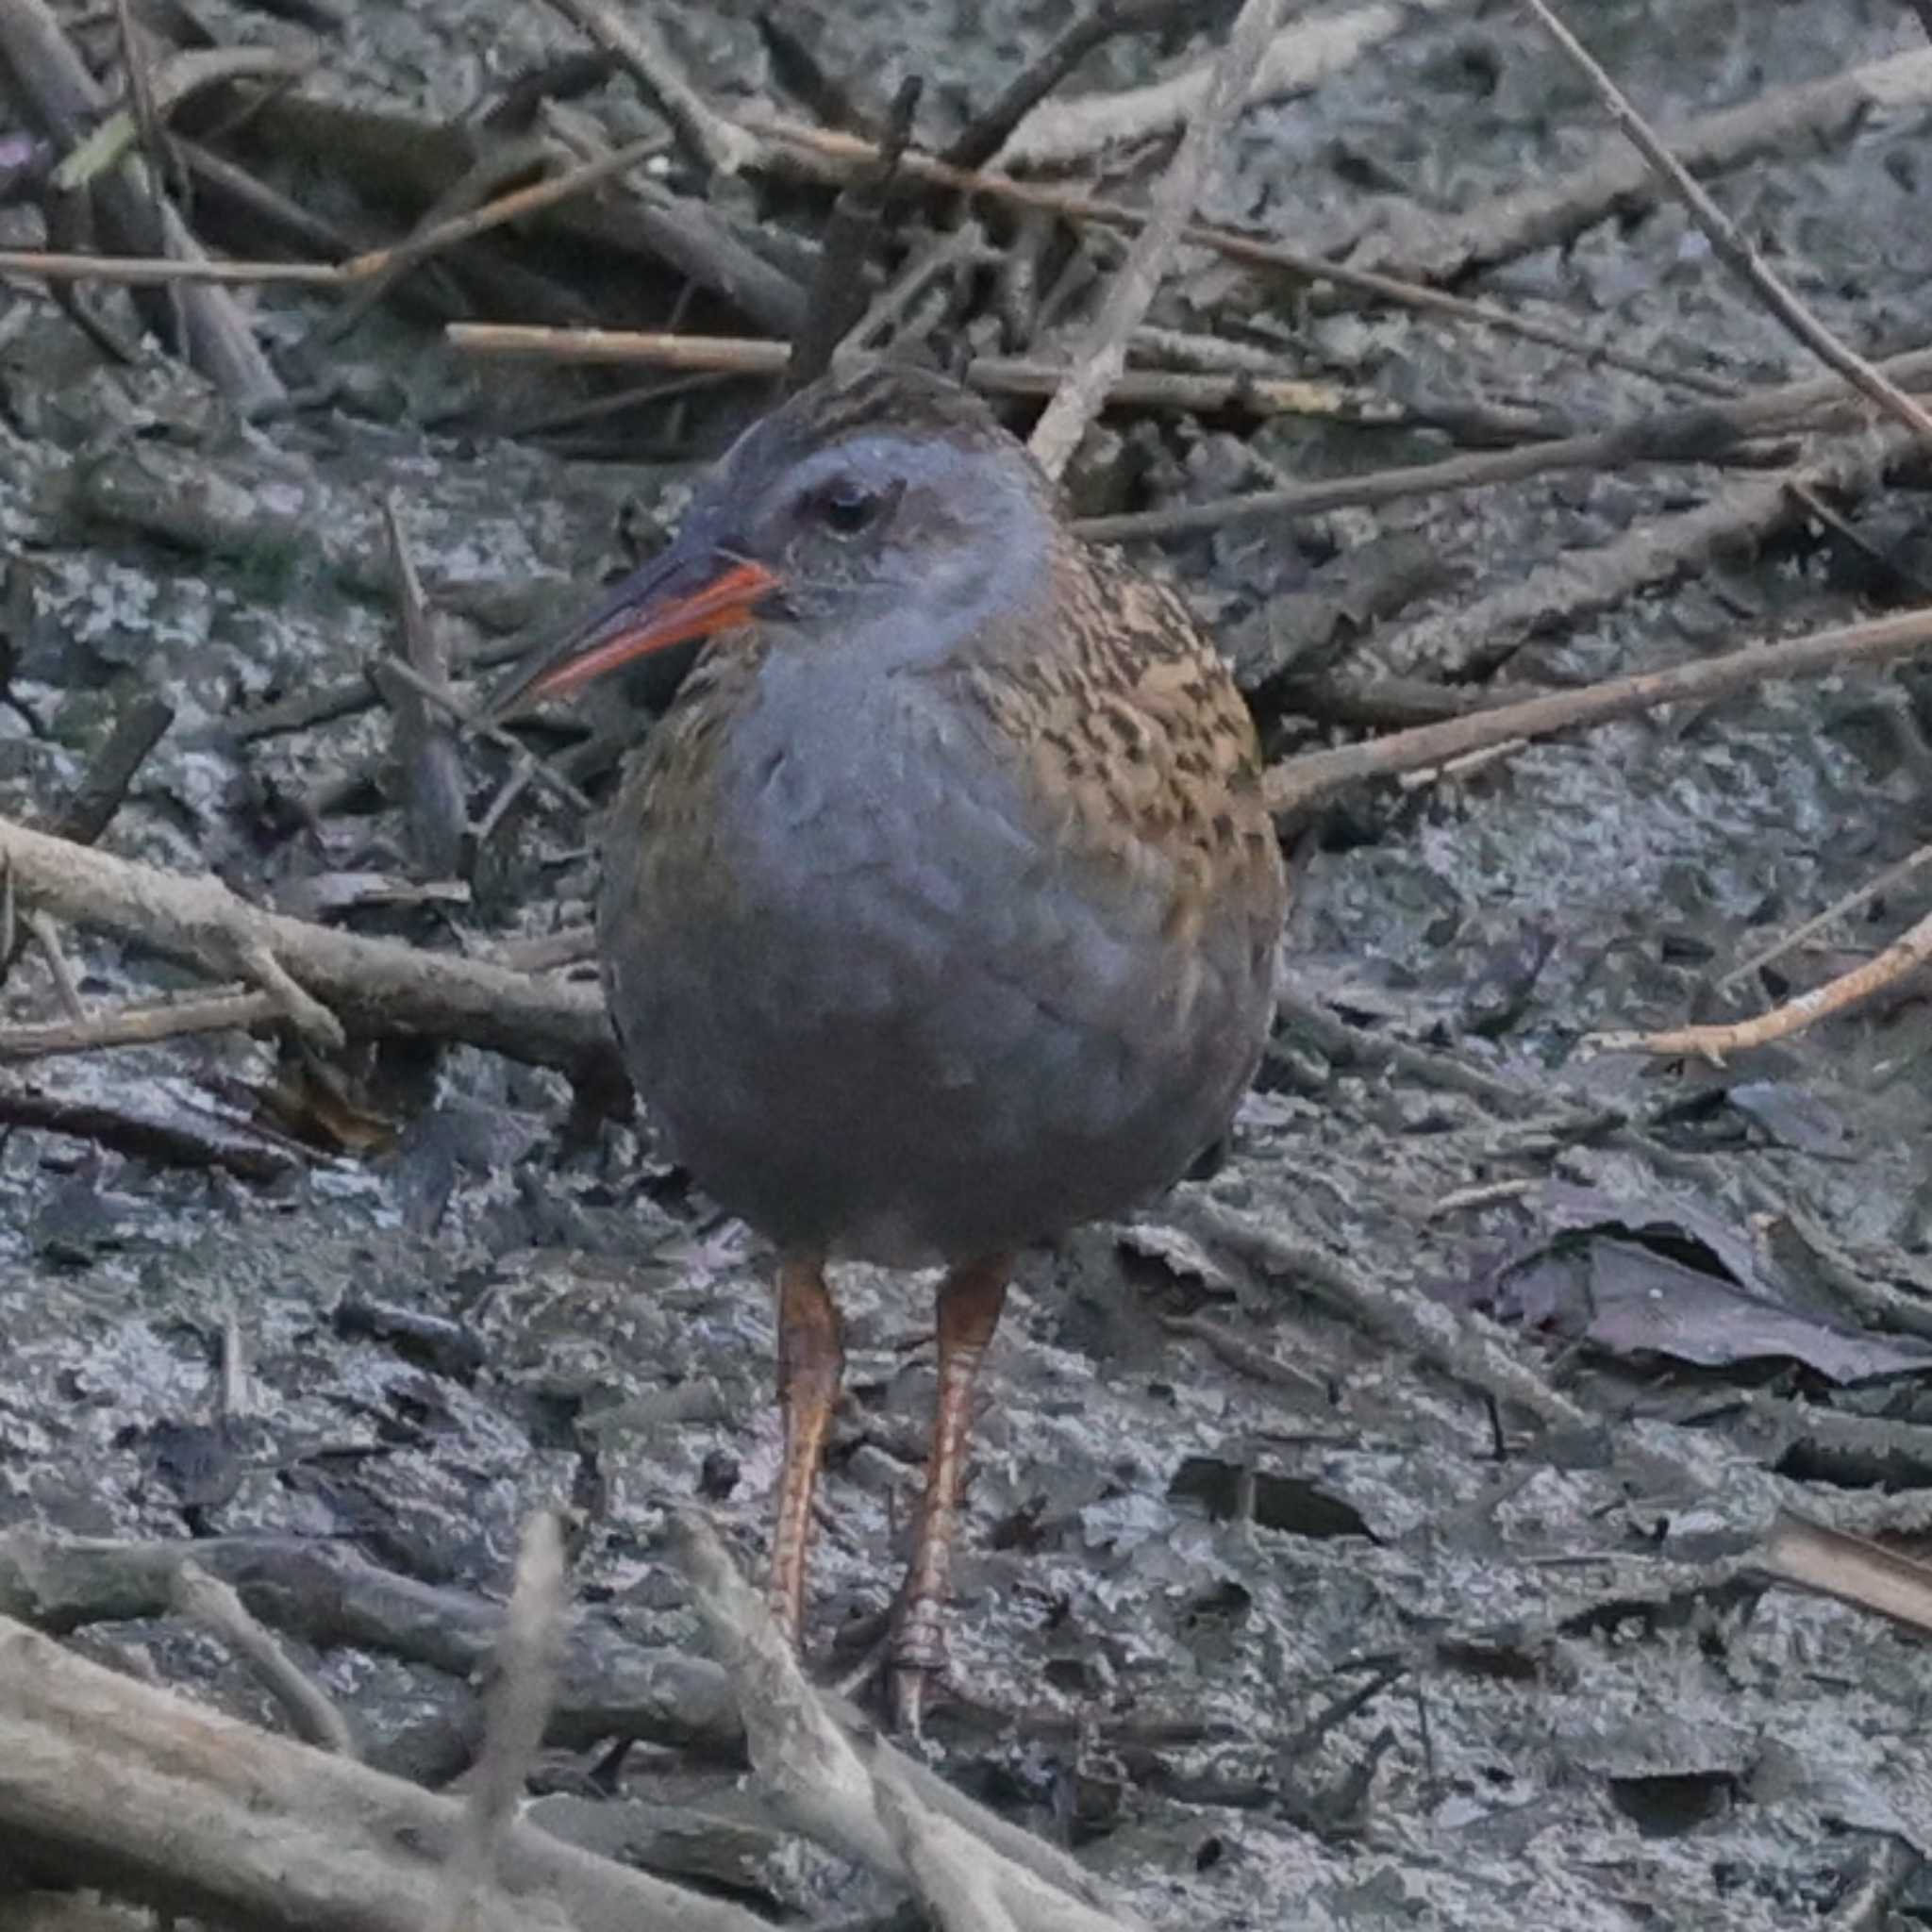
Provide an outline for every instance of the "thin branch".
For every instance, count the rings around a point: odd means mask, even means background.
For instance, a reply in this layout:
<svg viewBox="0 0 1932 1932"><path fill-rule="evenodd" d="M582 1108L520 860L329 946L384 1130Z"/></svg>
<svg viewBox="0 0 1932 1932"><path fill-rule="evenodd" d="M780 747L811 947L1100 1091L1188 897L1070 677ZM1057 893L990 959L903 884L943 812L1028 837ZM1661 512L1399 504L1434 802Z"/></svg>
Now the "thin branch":
<svg viewBox="0 0 1932 1932"><path fill-rule="evenodd" d="M1932 914L1927 914L1884 950L1851 971L1751 1019L1733 1023L1700 1024L1649 1033L1616 1031L1585 1036L1581 1046L1593 1053L1638 1052L1659 1056L1695 1056L1720 1066L1728 1055L1790 1038L1888 988L1932 959Z"/></svg>
<svg viewBox="0 0 1932 1932"><path fill-rule="evenodd" d="M1276 814L1298 810L1352 783L1433 766L1515 737L1530 739L1640 714L1670 703L1714 698L1782 678L1813 675L1904 656L1932 645L1932 609L1921 609L1777 643L1757 643L1724 656L1512 704L1359 744L1288 759L1271 768L1265 781L1268 801Z"/></svg>
<svg viewBox="0 0 1932 1932"><path fill-rule="evenodd" d="M219 1636L246 1664L288 1715L299 1737L319 1748L353 1759L358 1756L347 1724L327 1695L295 1663L274 1636L247 1611L234 1589L185 1557L175 1575L171 1596L175 1610Z"/></svg>
<svg viewBox="0 0 1932 1932"><path fill-rule="evenodd" d="M1247 266L1291 275L1318 291L1343 290L1368 302L1384 302L1470 325L1534 341L1596 365L1619 368L1650 380L1717 397L1732 395L1732 386L1692 371L1674 369L1555 325L1538 322L1493 304L1471 301L1412 280L1347 266L1320 256L1208 224L1190 224L1180 240ZM944 188L986 195L1012 206L1041 209L1073 223L1088 223L1133 233L1148 219L1143 209L1058 187L1022 181L1003 174L952 168L929 156L908 151L901 164L908 176ZM867 141L773 116L747 116L746 126L770 143L774 152L824 179L842 181L871 163L878 150Z"/></svg>
<svg viewBox="0 0 1932 1932"><path fill-rule="evenodd" d="M1932 842L1924 845L1745 959L1715 982L1715 991L1728 992L1763 969L1932 863Z"/></svg>
<svg viewBox="0 0 1932 1932"><path fill-rule="evenodd" d="M513 1589L494 1662L495 1674L484 1743L475 1766L463 1820L446 1862L441 1932L459 1932L479 1905L500 1884L499 1862L530 1765L540 1748L554 1700L565 1599L565 1569L561 1532L554 1512L541 1509L525 1525Z"/></svg>
<svg viewBox="0 0 1932 1932"><path fill-rule="evenodd" d="M1924 442L1932 446L1932 414L1885 377L1872 363L1844 345L1778 279L1757 251L1653 131L1611 78L1542 0L1522 1L1591 85L1624 133L1675 192L1722 260L1745 282L1795 338Z"/></svg>
<svg viewBox="0 0 1932 1932"><path fill-rule="evenodd" d="M758 142L750 133L708 106L685 78L645 8L632 7L623 15L603 0L549 0L552 7L616 58L662 113L697 159L707 168L730 175L753 164L758 158Z"/></svg>
<svg viewBox="0 0 1932 1932"><path fill-rule="evenodd" d="M1176 248L1222 159L1228 134L1245 98L1247 87L1279 20L1286 0L1246 0L1174 158L1157 187L1147 220L1115 275L1091 334L1033 431L1028 447L1049 477L1059 478L1111 386L1124 370L1128 338L1146 314Z"/></svg>

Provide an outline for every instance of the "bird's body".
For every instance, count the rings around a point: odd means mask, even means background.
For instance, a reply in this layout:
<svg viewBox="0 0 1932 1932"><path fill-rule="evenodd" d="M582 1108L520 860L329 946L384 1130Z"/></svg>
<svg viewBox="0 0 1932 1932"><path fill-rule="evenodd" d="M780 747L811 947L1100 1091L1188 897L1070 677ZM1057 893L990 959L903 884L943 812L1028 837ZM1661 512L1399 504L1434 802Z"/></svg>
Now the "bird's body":
<svg viewBox="0 0 1932 1932"><path fill-rule="evenodd" d="M822 1268L833 1254L951 1269L940 1297L941 1414L908 1596L911 1662L931 1665L974 1370L996 1320L1012 1252L1077 1222L1118 1212L1174 1180L1224 1129L1265 1039L1284 890L1252 724L1223 663L1174 593L1071 535L1047 479L974 399L933 378L889 371L806 390L741 438L699 497L673 551L632 581L531 683L558 691L674 639L722 629L636 760L607 824L598 931L611 1015L638 1088L695 1178L777 1246L788 1460L774 1561L779 1607L797 1628L812 1479L839 1381L841 1347Z"/></svg>
<svg viewBox="0 0 1932 1932"><path fill-rule="evenodd" d="M1252 1072L1269 999L1279 897L1262 889L1278 861L1248 763L1210 774L1191 825L1175 824L1175 757L1211 758L1208 742L1178 742L1174 700L1205 670L1192 631L1163 631L1097 724L1084 698L1091 670L1056 629L1056 573L1087 567L1088 558L1057 553L1043 561L1034 622L966 639L958 654L877 674L862 636L820 658L781 635L714 646L650 741L613 817L599 919L612 1012L635 1076L680 1158L716 1198L778 1243L909 1266L1003 1252L1133 1203L1174 1179L1224 1128Z"/></svg>

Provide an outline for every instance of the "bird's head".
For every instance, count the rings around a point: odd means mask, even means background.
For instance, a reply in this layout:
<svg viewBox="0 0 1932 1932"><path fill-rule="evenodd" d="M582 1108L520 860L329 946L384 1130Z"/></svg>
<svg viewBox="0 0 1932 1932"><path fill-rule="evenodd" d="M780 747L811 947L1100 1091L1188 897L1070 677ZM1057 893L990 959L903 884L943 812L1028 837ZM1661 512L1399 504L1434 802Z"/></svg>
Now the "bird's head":
<svg viewBox="0 0 1932 1932"><path fill-rule="evenodd" d="M936 656L1045 568L1058 510L1052 486L1015 439L965 390L922 372L882 367L855 378L829 377L800 391L746 431L704 480L673 543L610 590L588 617L525 664L491 708L500 714L526 699L563 696L655 651L759 622L780 641L817 651L862 638L866 648L909 658Z"/></svg>

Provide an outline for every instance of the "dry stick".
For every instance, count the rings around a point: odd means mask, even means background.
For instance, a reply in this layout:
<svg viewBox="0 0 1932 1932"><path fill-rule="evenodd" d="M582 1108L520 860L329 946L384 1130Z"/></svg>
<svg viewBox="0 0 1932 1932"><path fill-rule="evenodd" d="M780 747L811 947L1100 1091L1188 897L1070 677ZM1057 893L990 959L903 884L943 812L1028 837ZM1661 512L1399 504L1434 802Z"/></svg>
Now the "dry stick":
<svg viewBox="0 0 1932 1932"><path fill-rule="evenodd" d="M817 273L784 367L787 391L803 388L829 372L840 344L866 310L866 271L884 232L888 207L899 160L908 143L924 83L915 75L903 82L893 102L878 164L871 174L845 186L838 194L824 231Z"/></svg>
<svg viewBox="0 0 1932 1932"><path fill-rule="evenodd" d="M21 1624L0 1617L0 1845L74 1881L259 1932L425 1932L441 1897L436 1863L459 1828L459 1803L345 1759L285 1740L85 1660ZM525 1932L558 1913L578 1932L769 1932L767 1923L739 1907L671 1885L556 1840L519 1821L505 1834L505 1884L517 1895L514 1908L487 1904L471 1921L476 1932Z"/></svg>
<svg viewBox="0 0 1932 1932"><path fill-rule="evenodd" d="M72 149L107 116L110 105L43 0L9 0L0 10L0 73L10 74L22 107L62 147ZM249 406L284 396L283 385L256 341L246 313L218 289L184 290L185 357L237 405ZM202 265L203 252L172 205L162 202L158 221L142 187L147 171L132 158L92 185L109 242L127 252L159 256L175 267L175 282L188 281L177 271Z"/></svg>
<svg viewBox="0 0 1932 1932"><path fill-rule="evenodd" d="M500 1859L508 1830L554 1703L565 1598L565 1565L560 1527L552 1510L539 1510L524 1530L511 1596L493 1664L495 1671L484 1742L475 1766L463 1821L447 1859L441 1932L458 1932L477 1907L501 1883Z"/></svg>
<svg viewBox="0 0 1932 1932"><path fill-rule="evenodd" d="M137 286L174 282L338 288L378 273L408 251L426 254L559 201L658 150L647 139L553 181L513 193L443 227L340 264L224 260L215 262L36 250L0 250L0 272L47 280L98 279ZM1349 268L1275 242L1197 223L1184 230L1182 241L1255 268L1279 271L1360 296L1539 342L1569 356L1717 398L1731 396L1731 385L1590 341L1569 330L1384 274ZM1072 192L1017 181L1008 176L949 167L925 156L908 152L902 165L908 175L933 185L990 195L1014 205L1133 233L1145 220L1141 210ZM773 119L754 128L779 152L810 157L820 172L841 181L875 163L878 150L867 142Z"/></svg>
<svg viewBox="0 0 1932 1932"><path fill-rule="evenodd" d="M1383 629L1376 648L1386 660L1463 678L1490 675L1527 638L1619 606L1641 590L1679 579L1790 525L1798 514L1790 483L1800 481L1858 498L1875 489L1900 457L1916 454L1917 446L1905 431L1890 425L1830 446L1815 460L1775 476L1732 479L1698 508L1635 525L1601 546L1566 552L1468 603L1449 604L1407 625Z"/></svg>
<svg viewBox="0 0 1932 1932"><path fill-rule="evenodd" d="M181 878L0 820L0 867L9 867L18 897L53 914L191 963L219 978L247 980L276 999L278 1008L324 1041L341 1041L343 1021L369 1034L421 1034L463 1040L528 1062L578 1069L610 1053L610 1039L601 999L593 989L550 981L387 941L365 939L252 907L214 878Z"/></svg>
<svg viewBox="0 0 1932 1932"><path fill-rule="evenodd" d="M707 1520L686 1507L672 1515L673 1540L712 1650L731 1679L740 1706L756 1776L785 1823L895 1879L913 1877L878 1810L879 1791L886 1787L907 1810L938 1812L972 1835L979 1867L990 1874L1001 1905L1022 1932L1141 1932L1141 1923L1107 1898L1106 1888L1074 1860L948 1790L914 1761L881 1742L863 1757L808 1682L765 1604L740 1574Z"/></svg>
<svg viewBox="0 0 1932 1932"><path fill-rule="evenodd" d="M1716 981L1713 989L1720 993L1729 992L1752 975L1806 942L1932 862L1932 842L1922 846L1755 954Z"/></svg>
<svg viewBox="0 0 1932 1932"><path fill-rule="evenodd" d="M942 157L950 166L977 169L990 161L1029 112L1050 94L1087 56L1113 38L1160 28L1181 18L1191 0L1100 0L1091 13L1077 21L1006 87L991 106L974 118Z"/></svg>
<svg viewBox="0 0 1932 1932"><path fill-rule="evenodd" d="M1835 376L1776 386L1725 402L1686 407L1601 431L1506 451L1454 458L1152 511L1085 520L1078 527L1091 540L1114 541L1164 537L1341 508L1372 506L1406 497L1523 480L1551 471L1608 468L1641 461L1722 461L1726 451L1744 439L1862 419L1863 407ZM1932 384L1932 350L1921 349L1891 358L1880 366L1895 383Z"/></svg>
<svg viewBox="0 0 1932 1932"><path fill-rule="evenodd" d="M1665 704L1714 698L1777 679L1811 675L1903 656L1932 644L1932 608L1824 631L1786 642L1757 644L1712 658L1604 682L1576 691L1553 694L1354 745L1291 758L1270 768L1264 782L1268 802L1276 815L1296 811L1348 785L1438 764L1513 737L1533 738L1648 711Z"/></svg>
<svg viewBox="0 0 1932 1932"><path fill-rule="evenodd" d="M171 1595L175 1611L209 1629L238 1654L289 1716L299 1737L320 1749L351 1758L359 1757L345 1720L329 1698L291 1657L272 1633L248 1612L234 1589L184 1557L174 1578ZM231 1311L224 1355L225 1380L237 1353ZM236 1414L235 1407L225 1403L224 1414Z"/></svg>
<svg viewBox="0 0 1932 1932"><path fill-rule="evenodd" d="M1882 991L1932 958L1932 914L1928 914L1876 956L1854 969L1760 1015L1737 1023L1698 1024L1655 1032L1609 1031L1585 1036L1579 1046L1590 1052L1639 1052L1663 1056L1694 1055L1721 1066L1725 1056L1785 1039Z"/></svg>
<svg viewBox="0 0 1932 1932"><path fill-rule="evenodd" d="M241 991L136 1004L71 1021L0 1026L0 1063L125 1046L152 1044L172 1038L213 1031L246 1030L276 1021L282 1014L278 1004L265 992Z"/></svg>
<svg viewBox="0 0 1932 1932"><path fill-rule="evenodd" d="M596 808L585 792L543 760L533 755L512 733L477 716L474 708L445 684L435 682L407 664L390 660L381 667L382 675L403 683L432 706L444 711L466 735L475 736L513 755L521 776L525 766L528 767L527 776L573 810L589 817Z"/></svg>
<svg viewBox="0 0 1932 1932"><path fill-rule="evenodd" d="M474 354L532 357L559 363L637 363L703 374L766 376L785 368L786 345L765 339L521 325L449 323L444 333L452 347ZM1259 377L1243 372L1202 373L1137 369L1122 373L1109 387L1106 400L1124 406L1208 413L1237 409L1256 417L1288 414L1387 426L1434 426L1435 413L1329 383L1285 377ZM1686 414L1684 433L1653 436L1645 424L1593 439L1577 439L1573 463L1594 464L1647 453L1651 441L1679 445L1658 459L1718 461L1723 441L1710 418ZM1023 358L984 356L972 359L957 379L980 392L1017 396L1053 395L1067 377L1064 365ZM971 243L920 263L922 276L972 254ZM892 304L884 303L853 331L855 336L891 317ZM877 359L877 352L841 351L833 358L862 366ZM1365 478L1351 478L1330 487L1350 491L1377 487ZM1569 451L1570 442L1537 444L1542 450ZM1522 463L1520 451L1490 460ZM1463 487L1459 473L1439 487ZM1502 480L1536 471L1507 470ZM1531 433L1528 424L1517 424L1518 434ZM1475 472L1473 481L1491 480L1486 473ZM1404 477L1407 470L1377 474Z"/></svg>
<svg viewBox="0 0 1932 1932"><path fill-rule="evenodd" d="M1274 33L1286 0L1246 0L1173 161L1157 185L1147 220L1115 275L1091 332L1032 432L1028 449L1050 478L1059 478L1111 387L1124 371L1129 334L1145 316L1180 239L1208 187L1256 66Z"/></svg>
<svg viewBox="0 0 1932 1932"><path fill-rule="evenodd" d="M626 201L611 217L634 234L652 255L685 280L719 295L761 326L786 336L797 327L806 305L799 282L737 237L708 203L693 195L675 193L655 180L633 173L622 183ZM566 116L556 102L544 103L543 125L569 151L587 164L602 160L611 150L575 116Z"/></svg>
<svg viewBox="0 0 1932 1932"><path fill-rule="evenodd" d="M58 932L54 921L43 910L36 909L27 913L26 925L46 964L60 1004L71 1024L84 1024L87 1016L75 982L61 947Z"/></svg>
<svg viewBox="0 0 1932 1932"><path fill-rule="evenodd" d="M1647 379L1723 399L1735 393L1731 385L1694 373L1660 367L1655 360L1588 340L1570 329L1528 320L1498 306L1457 297L1409 279L1349 267L1317 255L1211 225L1190 224L1180 240L1248 266L1288 273L1311 284L1540 342L1594 364L1622 369ZM1146 215L1136 208L1068 190L1018 180L1004 174L957 169L921 154L908 153L902 163L906 175L941 188L986 194L1017 207L1037 208L1074 223L1086 222L1131 233L1141 227ZM746 125L771 144L774 157L788 155L827 179L842 180L873 159L877 150L868 142L774 117L751 117ZM9 258L0 254L0 270Z"/></svg>
<svg viewBox="0 0 1932 1932"><path fill-rule="evenodd" d="M552 7L616 58L660 110L698 160L708 168L728 175L740 172L758 158L758 142L744 129L708 106L685 78L646 11L633 7L625 17L602 0L549 0Z"/></svg>
<svg viewBox="0 0 1932 1932"><path fill-rule="evenodd" d="M376 277L558 204L630 169L662 149L658 137L642 138L545 180L501 196L468 214L451 218L394 244L358 254L341 263L226 260L195 262L39 251L0 251L0 273L15 272L51 279L101 279L137 286L168 282L342 287Z"/></svg>
<svg viewBox="0 0 1932 1932"><path fill-rule="evenodd" d="M1932 414L1885 377L1872 363L1844 345L1777 278L1757 250L1651 129L1617 85L1542 0L1522 0L1589 81L1626 137L1678 195L1723 261L1746 283L1796 339L1927 444L1932 444Z"/></svg>
<svg viewBox="0 0 1932 1932"><path fill-rule="evenodd" d="M402 789L406 847L423 877L448 878L460 873L468 821L466 782L457 735L450 727L450 712L427 698L426 688L447 685L451 666L447 640L432 617L402 525L399 495L392 489L383 494L382 514L395 587L400 625L397 655L371 672L378 683L398 669L410 673L386 690L394 720L391 751Z"/></svg>

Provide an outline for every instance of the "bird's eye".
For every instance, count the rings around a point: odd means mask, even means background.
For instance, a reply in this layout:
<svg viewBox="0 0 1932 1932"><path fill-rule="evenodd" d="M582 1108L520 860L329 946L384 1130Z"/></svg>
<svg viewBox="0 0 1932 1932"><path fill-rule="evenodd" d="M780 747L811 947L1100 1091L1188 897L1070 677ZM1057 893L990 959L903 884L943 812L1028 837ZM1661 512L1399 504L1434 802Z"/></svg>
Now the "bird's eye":
<svg viewBox="0 0 1932 1932"><path fill-rule="evenodd" d="M841 481L829 486L819 493L815 506L821 522L832 534L847 537L860 533L873 523L880 508L881 498L875 493L849 481Z"/></svg>

